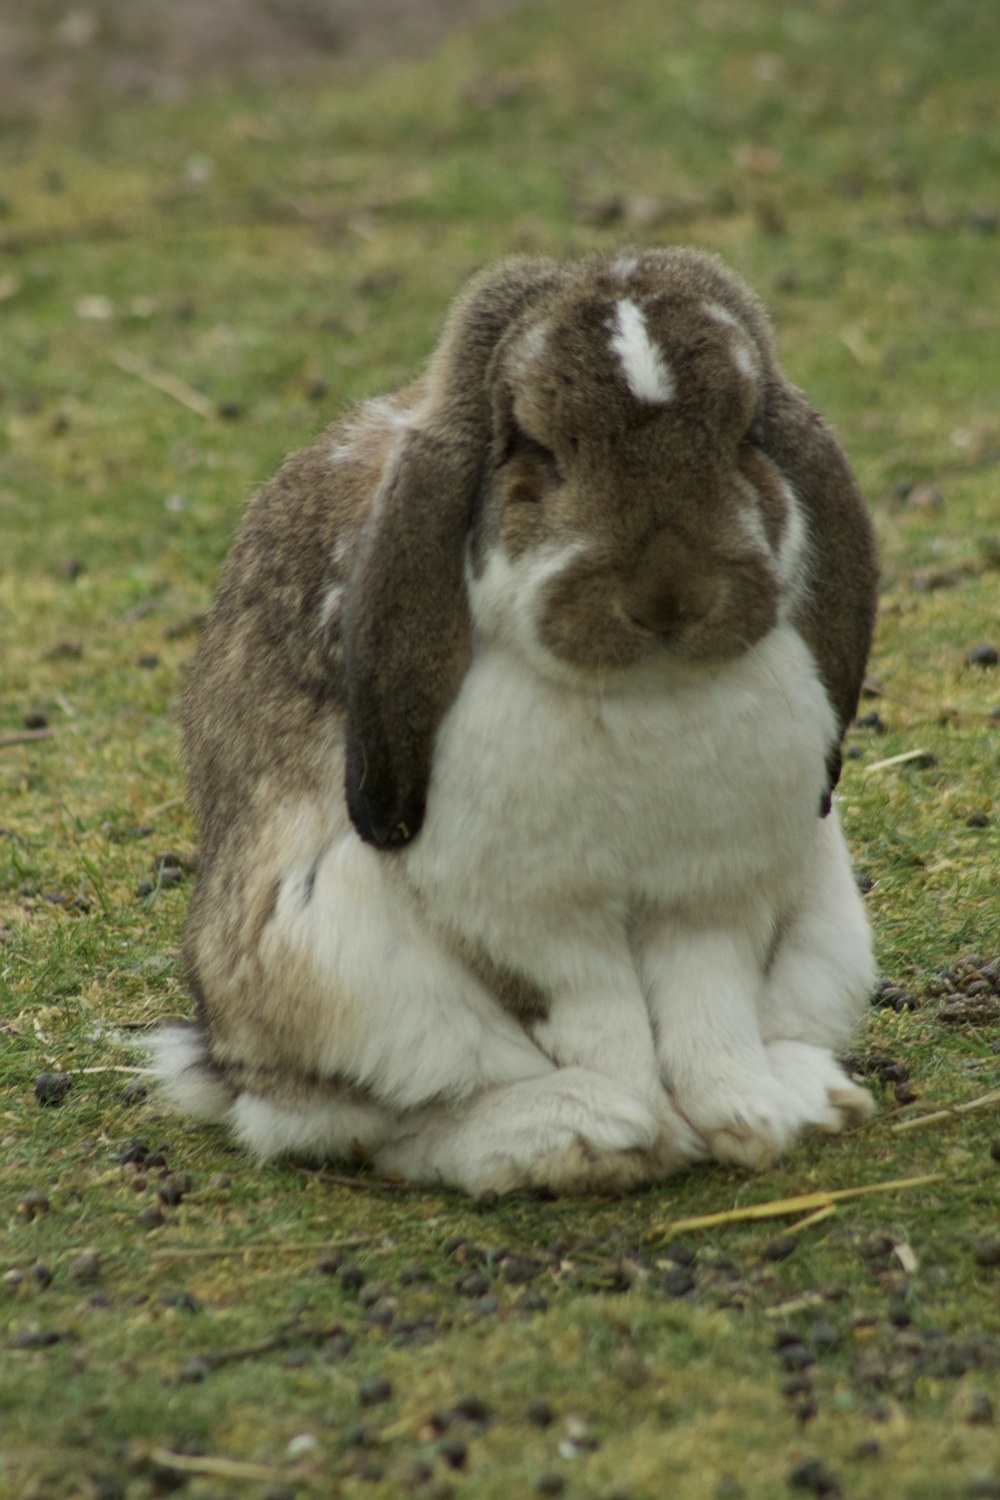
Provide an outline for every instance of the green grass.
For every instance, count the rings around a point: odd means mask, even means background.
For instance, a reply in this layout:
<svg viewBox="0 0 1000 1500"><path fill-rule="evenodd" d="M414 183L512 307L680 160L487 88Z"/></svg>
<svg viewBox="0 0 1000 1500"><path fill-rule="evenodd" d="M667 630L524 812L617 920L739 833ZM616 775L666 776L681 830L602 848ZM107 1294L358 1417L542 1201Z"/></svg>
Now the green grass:
<svg viewBox="0 0 1000 1500"><path fill-rule="evenodd" d="M544 1473L561 1473L569 1496L784 1497L795 1465L817 1458L852 1500L1000 1494L995 1423L972 1419L1000 1403L998 1268L979 1264L975 1248L998 1227L997 1113L985 1109L905 1133L893 1125L997 1087L1000 1027L968 994L966 1020L942 1019L970 975L938 979L968 954L1000 955L998 670L965 665L971 648L1000 640L996 60L1000 16L977 0L829 0L804 8L729 0L556 0L454 40L428 60L267 91L205 83L183 105L87 104L63 122L11 121L0 157L0 740L40 713L51 737L0 748L0 1199L5 1217L0 1495L37 1500L165 1493L172 1471L194 1497L264 1494L527 1496ZM469 1201L254 1163L126 1090L143 1030L187 1005L175 957L190 889L155 885L154 856L197 843L184 802L173 700L243 502L279 459L352 400L400 381L421 363L460 280L481 261L511 250L570 255L623 241L696 243L721 251L771 304L786 366L838 428L874 509L885 564L882 614L871 669L884 731L854 729L840 802L859 871L866 876L883 975L920 1003L876 1010L856 1046L863 1067L884 1054L909 1066L914 1101L875 1078L880 1114L861 1134L805 1146L768 1174L703 1169L619 1202ZM691 1231L693 1293L670 1296L669 1221L770 1199L934 1172L944 1176L924 1188L848 1201L774 1250L777 1220ZM178 1182L118 1161L133 1139L193 1181L155 1226L139 1218ZM120 366L122 355L183 380L212 404L204 418ZM262 1478L158 1469L157 1450L261 1465ZM789 1393L775 1335L787 1330L810 1344L812 1392ZM381 1299L316 1269L322 1248L340 1243ZM58 1108L35 1103L35 1077L65 1068L74 1084ZM490 1424L442 1416L473 1393L490 1404ZM363 1408L358 1389L377 1374L392 1382L388 1400ZM872 764L919 748L934 759L875 771ZM552 1404L551 1426L527 1416L539 1399ZM450 1441L468 1450L458 1469L439 1450Z"/></svg>

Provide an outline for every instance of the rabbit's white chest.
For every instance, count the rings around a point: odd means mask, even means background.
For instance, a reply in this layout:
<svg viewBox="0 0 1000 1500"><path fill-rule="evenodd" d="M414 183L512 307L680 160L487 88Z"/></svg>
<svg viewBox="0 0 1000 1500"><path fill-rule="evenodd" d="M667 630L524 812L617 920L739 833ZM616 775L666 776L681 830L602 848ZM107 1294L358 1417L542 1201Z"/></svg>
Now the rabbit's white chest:
<svg viewBox="0 0 1000 1500"><path fill-rule="evenodd" d="M827 749L834 735L833 716L807 649L795 631L781 626L748 657L707 672L668 666L661 677L649 673L631 689L585 694L543 680L511 653L490 648L476 657L438 735L424 828L404 857L408 873L441 920L494 946L491 932L516 934L520 924L571 908L623 916L641 902L670 906L738 900L741 892L765 884L788 887L814 843Z"/></svg>

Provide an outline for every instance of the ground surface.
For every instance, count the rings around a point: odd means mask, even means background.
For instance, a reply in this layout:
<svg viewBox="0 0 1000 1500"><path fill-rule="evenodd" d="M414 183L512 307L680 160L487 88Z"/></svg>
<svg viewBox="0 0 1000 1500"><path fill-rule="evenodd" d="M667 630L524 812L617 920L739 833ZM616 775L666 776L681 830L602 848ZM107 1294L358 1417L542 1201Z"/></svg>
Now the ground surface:
<svg viewBox="0 0 1000 1500"><path fill-rule="evenodd" d="M124 0L98 0L71 5L50 0L5 0L0 22L0 115L23 110L68 113L81 95L102 93L110 106L130 95L151 95L167 101L184 97L196 83L224 76L276 80L293 76L317 76L348 59L362 65L380 59L426 51L456 26L510 9L513 0L287 0L278 6L271 0Z"/></svg>
<svg viewBox="0 0 1000 1500"><path fill-rule="evenodd" d="M1000 573L996 71L1000 14L976 0L830 0L804 8L723 0L553 0L454 34L424 55L277 82L195 73L166 97L54 84L41 100L3 91L0 203L0 1480L3 1500L259 1496L569 1497L728 1500L841 1494L851 1500L987 1500L1000 1494L1000 1112L1000 862L997 843ZM173 705L243 500L284 454L358 397L391 387L418 368L464 275L509 249L571 255L624 241L700 243L729 257L771 304L785 364L837 427L873 506L885 566L881 617L861 719L851 732L840 800L886 978L851 1061L878 1094L879 1114L861 1133L805 1146L766 1174L706 1168L618 1202L469 1201L340 1172L248 1163L215 1132L170 1117L146 1093L134 1046L160 1018L188 1008L177 957L197 840L184 800Z"/></svg>

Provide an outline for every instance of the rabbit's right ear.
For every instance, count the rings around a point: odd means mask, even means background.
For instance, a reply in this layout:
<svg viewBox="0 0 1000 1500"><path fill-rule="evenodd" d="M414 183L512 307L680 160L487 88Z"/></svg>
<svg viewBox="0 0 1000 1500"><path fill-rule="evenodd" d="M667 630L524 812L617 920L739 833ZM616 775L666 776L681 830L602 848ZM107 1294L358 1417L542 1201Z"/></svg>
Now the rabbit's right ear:
<svg viewBox="0 0 1000 1500"><path fill-rule="evenodd" d="M382 849L396 848L413 838L422 827L436 731L461 682L469 653L469 625L464 579L466 545L474 503L481 484L492 435L489 365L498 344L515 320L564 277L560 267L548 260L516 260L501 264L475 281L453 309L426 376L426 396L388 462L364 526L344 596L343 635L347 692L346 802L360 838Z"/></svg>
<svg viewBox="0 0 1000 1500"><path fill-rule="evenodd" d="M810 540L811 576L794 613L795 624L811 650L838 722L837 738L827 756L827 787L820 811L826 816L841 770L841 740L857 709L872 638L877 603L878 565L873 523L843 451L831 430L798 390L782 381L771 389L765 415L765 450L794 489L804 511Z"/></svg>

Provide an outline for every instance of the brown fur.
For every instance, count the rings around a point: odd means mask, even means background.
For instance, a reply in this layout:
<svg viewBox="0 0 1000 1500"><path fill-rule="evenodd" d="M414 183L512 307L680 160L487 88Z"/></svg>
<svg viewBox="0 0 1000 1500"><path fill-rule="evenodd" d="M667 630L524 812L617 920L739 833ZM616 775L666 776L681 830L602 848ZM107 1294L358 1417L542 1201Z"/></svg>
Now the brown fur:
<svg viewBox="0 0 1000 1500"><path fill-rule="evenodd" d="M522 1023L529 1024L547 1019L551 998L533 981L509 965L499 966L482 949L473 947L463 938L457 935L441 934L456 956L475 977L498 1001L510 1013L517 1017Z"/></svg>

